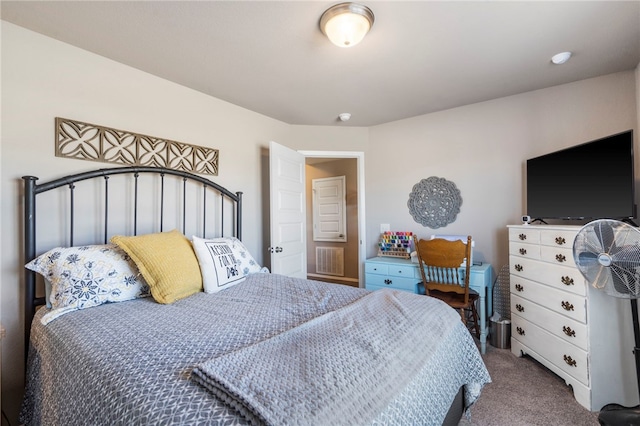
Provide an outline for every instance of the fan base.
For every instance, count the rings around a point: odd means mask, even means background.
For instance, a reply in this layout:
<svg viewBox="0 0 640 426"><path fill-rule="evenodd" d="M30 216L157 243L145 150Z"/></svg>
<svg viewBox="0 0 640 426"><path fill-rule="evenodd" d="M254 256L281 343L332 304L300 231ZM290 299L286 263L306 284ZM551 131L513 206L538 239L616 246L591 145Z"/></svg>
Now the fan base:
<svg viewBox="0 0 640 426"><path fill-rule="evenodd" d="M617 404L606 404L600 411L598 418L598 420L601 426L640 426L640 406L631 407L627 407Z"/></svg>

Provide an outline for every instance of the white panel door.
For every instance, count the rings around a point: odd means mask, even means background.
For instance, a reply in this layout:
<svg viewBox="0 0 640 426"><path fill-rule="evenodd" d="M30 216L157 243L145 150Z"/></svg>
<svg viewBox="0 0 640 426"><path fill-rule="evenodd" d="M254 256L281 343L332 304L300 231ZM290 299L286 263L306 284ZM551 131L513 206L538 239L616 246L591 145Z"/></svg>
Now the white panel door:
<svg viewBox="0 0 640 426"><path fill-rule="evenodd" d="M272 141L270 145L270 238L271 268L274 273L300 278L307 278L306 231L305 173L305 156L297 152Z"/></svg>
<svg viewBox="0 0 640 426"><path fill-rule="evenodd" d="M346 176L336 176L334 177L313 179L312 184L313 198L312 202L313 208L313 241L347 242L346 231L346 200L345 196L346 180Z"/></svg>

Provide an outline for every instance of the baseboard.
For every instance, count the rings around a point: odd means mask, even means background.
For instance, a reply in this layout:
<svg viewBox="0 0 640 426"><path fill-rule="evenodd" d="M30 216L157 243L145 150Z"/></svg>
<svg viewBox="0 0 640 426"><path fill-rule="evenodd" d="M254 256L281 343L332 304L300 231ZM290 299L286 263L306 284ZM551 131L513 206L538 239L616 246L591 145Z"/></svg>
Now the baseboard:
<svg viewBox="0 0 640 426"><path fill-rule="evenodd" d="M341 281L358 283L360 281L356 278L353 278L337 276L321 274L311 273L307 273L307 276L313 278L319 278L324 279Z"/></svg>

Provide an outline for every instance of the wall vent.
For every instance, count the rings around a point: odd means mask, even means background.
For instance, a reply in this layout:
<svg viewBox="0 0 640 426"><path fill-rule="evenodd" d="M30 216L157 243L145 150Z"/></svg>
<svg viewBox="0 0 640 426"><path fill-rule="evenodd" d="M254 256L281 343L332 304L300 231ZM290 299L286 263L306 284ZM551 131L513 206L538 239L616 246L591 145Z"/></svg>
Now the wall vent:
<svg viewBox="0 0 640 426"><path fill-rule="evenodd" d="M344 276L344 248L326 247L316 247L316 273L321 274L337 276Z"/></svg>

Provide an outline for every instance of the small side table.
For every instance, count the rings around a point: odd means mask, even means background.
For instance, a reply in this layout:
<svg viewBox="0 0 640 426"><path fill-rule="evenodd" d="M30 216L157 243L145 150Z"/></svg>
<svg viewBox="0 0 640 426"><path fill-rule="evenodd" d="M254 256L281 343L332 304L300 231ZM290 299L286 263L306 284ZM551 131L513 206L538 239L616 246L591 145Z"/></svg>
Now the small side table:
<svg viewBox="0 0 640 426"><path fill-rule="evenodd" d="M390 288L420 294L425 294L419 269L419 265L408 259L389 257L376 257L365 260L365 287L370 290L377 290L381 288ZM480 294L480 339L481 353L485 354L488 331L488 325L487 318L491 316L493 308L492 304L493 294L493 273L492 266L488 263L483 263L479 265L472 265L470 269L470 287Z"/></svg>

